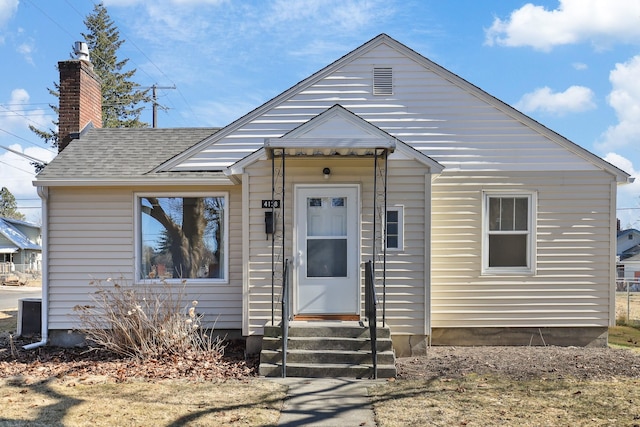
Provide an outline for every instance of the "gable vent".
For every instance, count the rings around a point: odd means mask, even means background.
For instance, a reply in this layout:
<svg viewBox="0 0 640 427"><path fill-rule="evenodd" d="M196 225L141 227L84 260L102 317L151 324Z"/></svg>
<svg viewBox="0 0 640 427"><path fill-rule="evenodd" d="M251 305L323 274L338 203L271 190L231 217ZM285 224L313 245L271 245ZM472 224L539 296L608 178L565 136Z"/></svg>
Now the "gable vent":
<svg viewBox="0 0 640 427"><path fill-rule="evenodd" d="M393 95L393 85L392 76L393 78L392 68L374 68L373 73L373 95Z"/></svg>

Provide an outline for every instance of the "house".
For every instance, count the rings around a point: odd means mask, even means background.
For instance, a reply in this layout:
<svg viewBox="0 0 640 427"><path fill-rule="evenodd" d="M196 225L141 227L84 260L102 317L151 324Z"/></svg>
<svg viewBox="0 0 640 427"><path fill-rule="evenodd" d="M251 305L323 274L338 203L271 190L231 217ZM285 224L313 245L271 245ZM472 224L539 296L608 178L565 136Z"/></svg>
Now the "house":
<svg viewBox="0 0 640 427"><path fill-rule="evenodd" d="M39 226L23 221L10 218L0 217L0 279L4 282L19 282L23 280L26 274L36 274L40 272L42 259L41 248L41 232Z"/></svg>
<svg viewBox="0 0 640 427"><path fill-rule="evenodd" d="M428 345L606 345L608 328L615 320L616 188L630 179L629 175L383 33L221 129L99 129L99 107L82 116L97 87L87 58L61 62L60 130L66 147L34 180L43 202L44 252L43 342L69 344L69 331L78 325L72 307L90 302L90 279L121 276L130 284L186 281L189 294L199 301L198 309L219 329L245 336L249 352L260 350L265 327L279 324L285 306L293 319L348 322L364 318L364 263L372 261L378 316L388 326L397 355L423 354ZM291 298L282 304L283 283L290 284ZM79 93L66 97L66 86L80 85Z"/></svg>
<svg viewBox="0 0 640 427"><path fill-rule="evenodd" d="M617 265L617 291L627 290L627 284L630 284L630 290L636 291L640 291L640 231L633 229L622 230L618 229L617 234L617 249L616 253Z"/></svg>
<svg viewBox="0 0 640 427"><path fill-rule="evenodd" d="M617 230L617 237L616 254L620 261L640 253L640 231L633 229L628 229L624 230Z"/></svg>

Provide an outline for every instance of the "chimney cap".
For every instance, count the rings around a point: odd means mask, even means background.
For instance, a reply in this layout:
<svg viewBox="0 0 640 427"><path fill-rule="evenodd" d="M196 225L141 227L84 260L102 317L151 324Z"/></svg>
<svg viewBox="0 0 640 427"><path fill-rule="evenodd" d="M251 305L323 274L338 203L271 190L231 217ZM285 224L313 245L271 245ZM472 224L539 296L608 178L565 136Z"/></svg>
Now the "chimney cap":
<svg viewBox="0 0 640 427"><path fill-rule="evenodd" d="M90 62L89 51L87 44L85 42L77 41L74 44L74 55L75 53L77 59L82 60L89 62Z"/></svg>

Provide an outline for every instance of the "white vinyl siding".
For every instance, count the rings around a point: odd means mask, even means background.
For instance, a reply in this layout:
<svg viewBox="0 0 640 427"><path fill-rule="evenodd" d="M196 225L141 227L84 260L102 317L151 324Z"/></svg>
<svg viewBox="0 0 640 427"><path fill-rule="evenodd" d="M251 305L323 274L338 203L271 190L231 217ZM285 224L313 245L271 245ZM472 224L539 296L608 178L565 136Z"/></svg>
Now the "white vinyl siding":
<svg viewBox="0 0 640 427"><path fill-rule="evenodd" d="M258 116L235 131L176 166L174 170L216 170L230 165L262 147L266 138L280 137L336 104L340 105L439 162L449 170L495 170L510 171L533 170L543 171L564 170L598 170L595 166L580 156L576 155L461 87L456 86L438 74L387 45L382 44L320 79L316 83L293 95L280 104ZM372 70L377 67L393 67L393 95L373 95L371 88Z"/></svg>
<svg viewBox="0 0 640 427"><path fill-rule="evenodd" d="M387 303L386 320L396 334L425 334L428 321L426 303L427 274L425 246L425 187L431 180L424 177L429 172L422 164L412 161L389 161L389 175L388 204L404 203L405 234L404 251L387 252ZM247 295L244 334L262 334L262 327L271 320L271 239L267 240L264 231L264 209L260 209L261 200L271 199L271 160L258 162L248 167L243 178L243 185L249 185L249 235L248 266L244 289ZM360 184L362 196L360 218L361 225L362 263L371 259L372 212L373 190L373 159L325 159L287 158L285 162L286 182L284 206L285 218L285 258L296 260L292 255L293 233L293 184ZM281 290L278 285L275 290L276 296L275 319L279 321ZM324 179L322 169L329 165L332 173L328 181ZM275 251L279 260L281 252L279 248ZM383 294L380 286L378 293Z"/></svg>
<svg viewBox="0 0 640 427"><path fill-rule="evenodd" d="M135 265L134 220L134 191L154 191L147 188L50 188L48 204L49 208L49 329L65 330L77 327L77 317L72 308L77 304L91 304L92 281L104 281L108 278L120 280L127 284L133 283ZM205 324L221 329L239 329L241 325L242 302L241 227L240 217L241 201L240 187L223 187L218 190L229 192L229 256L229 284L207 284L187 283L187 301L198 300L198 311L205 314ZM195 191L210 191L211 188L190 188ZM181 191L176 188L167 188L168 191Z"/></svg>
<svg viewBox="0 0 640 427"><path fill-rule="evenodd" d="M432 326L444 328L467 327L539 327L608 326L611 282L610 277L612 258L610 208L611 176L605 173L575 172L539 173L535 172L497 173L475 174L443 174L433 183L432 242ZM537 192L537 214L534 219L536 232L535 252L536 274L482 275L482 193L514 188Z"/></svg>

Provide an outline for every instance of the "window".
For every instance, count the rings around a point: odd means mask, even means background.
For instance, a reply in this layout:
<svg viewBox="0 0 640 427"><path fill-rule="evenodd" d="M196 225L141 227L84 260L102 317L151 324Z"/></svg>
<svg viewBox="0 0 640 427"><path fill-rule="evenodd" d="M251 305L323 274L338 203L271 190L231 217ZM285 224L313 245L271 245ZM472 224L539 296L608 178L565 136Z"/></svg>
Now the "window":
<svg viewBox="0 0 640 427"><path fill-rule="evenodd" d="M373 73L373 95L393 95L393 77L392 68L374 68Z"/></svg>
<svg viewBox="0 0 640 427"><path fill-rule="evenodd" d="M387 208L386 223L386 248L394 250L404 250L404 220L403 218L404 206L395 206Z"/></svg>
<svg viewBox="0 0 640 427"><path fill-rule="evenodd" d="M533 264L532 260L533 248L532 212L534 207L532 194L485 194L484 200L485 206L485 212L483 260L483 270L488 273L499 272L529 273L533 272Z"/></svg>
<svg viewBox="0 0 640 427"><path fill-rule="evenodd" d="M143 195L136 195L138 237L137 242L137 266L139 277L146 280L150 279L179 280L186 279L216 281L227 281L228 257L228 229L227 194Z"/></svg>

